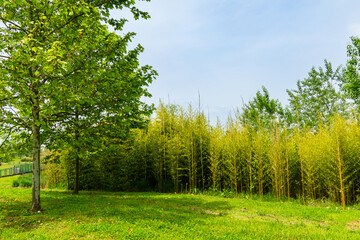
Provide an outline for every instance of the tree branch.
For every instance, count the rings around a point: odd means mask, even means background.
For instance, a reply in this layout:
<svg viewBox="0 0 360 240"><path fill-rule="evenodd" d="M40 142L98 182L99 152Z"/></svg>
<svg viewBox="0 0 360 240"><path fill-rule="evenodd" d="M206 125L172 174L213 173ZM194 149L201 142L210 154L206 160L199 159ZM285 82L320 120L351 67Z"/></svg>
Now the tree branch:
<svg viewBox="0 0 360 240"><path fill-rule="evenodd" d="M13 130L13 126L11 129L10 127L10 132L9 133L0 146L1 149L5 144L6 140L7 141L11 134Z"/></svg>
<svg viewBox="0 0 360 240"><path fill-rule="evenodd" d="M12 97L0 99L0 102L6 101L14 99L16 99L20 96L14 96L16 97Z"/></svg>
<svg viewBox="0 0 360 240"><path fill-rule="evenodd" d="M65 78L71 75L72 74L77 72L83 69L83 65L80 65L82 66L78 68L73 70L70 72L62 76L61 77L61 78ZM45 78L44 79L41 83L41 84L45 84L49 79L60 79L60 77L54 76L50 76Z"/></svg>
<svg viewBox="0 0 360 240"><path fill-rule="evenodd" d="M51 35L55 32L63 28L72 22L77 18L85 14L83 13L76 15L72 17L67 21L63 24L49 33L45 38L46 38ZM113 0L105 0L95 5L94 7L99 7L103 5L112 1Z"/></svg>
<svg viewBox="0 0 360 240"><path fill-rule="evenodd" d="M4 18L0 15L0 20L2 20L6 26L5 22L9 23L17 27L17 29L21 30L22 31L27 34L29 33L29 32L22 28L18 25L15 23Z"/></svg>

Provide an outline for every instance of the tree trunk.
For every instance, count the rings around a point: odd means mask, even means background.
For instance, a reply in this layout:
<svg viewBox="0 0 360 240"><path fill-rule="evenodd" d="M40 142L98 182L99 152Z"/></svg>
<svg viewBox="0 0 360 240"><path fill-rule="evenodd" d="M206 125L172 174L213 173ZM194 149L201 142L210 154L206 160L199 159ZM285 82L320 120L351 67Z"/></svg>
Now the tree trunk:
<svg viewBox="0 0 360 240"><path fill-rule="evenodd" d="M338 135L337 137L336 135L337 139L336 143L337 145L337 155L338 167L339 175L340 187L341 205L344 209L346 203L345 198L344 184L343 177L342 160L340 148L340 143Z"/></svg>
<svg viewBox="0 0 360 240"><path fill-rule="evenodd" d="M31 208L33 212L36 212L41 210L40 201L40 132L39 119L40 121L39 114L39 108L38 99L39 98L35 97L34 102L32 109L33 121L32 125L33 145L33 167L32 188L32 208ZM35 96L37 96L37 93L35 93Z"/></svg>
<svg viewBox="0 0 360 240"><path fill-rule="evenodd" d="M78 126L76 126L75 133L75 149L76 153L75 162L75 177L74 190L74 194L79 194L79 188L80 184L79 183L80 165L79 152L80 154L79 137L79 133ZM78 110L77 108L75 114L76 121L78 124L79 116Z"/></svg>
<svg viewBox="0 0 360 240"><path fill-rule="evenodd" d="M75 148L77 148L76 150L75 167L75 177L74 190L74 194L78 194L79 192L79 176L80 172L79 170L80 166L79 162L78 147Z"/></svg>
<svg viewBox="0 0 360 240"><path fill-rule="evenodd" d="M79 192L79 184L80 186L79 181L79 159L78 155L76 155L75 164L75 177L74 190L74 194L78 194Z"/></svg>
<svg viewBox="0 0 360 240"><path fill-rule="evenodd" d="M32 205L31 209L33 212L37 212L41 210L40 199L40 108L39 97L40 99L39 93L38 82L34 81L31 85L32 96L30 100L32 104L32 125L33 147L33 166L32 189ZM30 25L29 29L34 29L33 23L34 19L33 14L34 13L33 4L30 4ZM29 69L30 76L34 78L35 67L31 66ZM36 53L31 50L31 56L35 57ZM33 44L31 44L31 49L33 49Z"/></svg>

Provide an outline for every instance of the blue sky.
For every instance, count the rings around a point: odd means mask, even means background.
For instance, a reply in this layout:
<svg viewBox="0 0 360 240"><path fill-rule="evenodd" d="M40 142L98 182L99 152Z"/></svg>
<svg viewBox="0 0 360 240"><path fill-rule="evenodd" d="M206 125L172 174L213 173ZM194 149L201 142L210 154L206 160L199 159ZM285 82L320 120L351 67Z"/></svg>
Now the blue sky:
<svg viewBox="0 0 360 240"><path fill-rule="evenodd" d="M134 44L140 43L145 49L140 59L141 63L152 65L160 74L149 89L154 97L146 102L158 104L160 99L185 106L192 104L198 107L198 92L200 92L202 109L215 121L217 115L223 122L234 108L242 106L243 102L247 103L263 85L268 89L272 98L279 99L283 104L287 104L287 97L286 89L296 88L296 81L306 77L312 66L322 66L325 58L336 66L346 63L346 48L350 41L349 36L360 36L360 0L271 0L153 0L150 2L138 1L137 7L149 12L152 17L148 20L129 21L124 30L136 32ZM114 16L128 18L130 14L114 11Z"/></svg>

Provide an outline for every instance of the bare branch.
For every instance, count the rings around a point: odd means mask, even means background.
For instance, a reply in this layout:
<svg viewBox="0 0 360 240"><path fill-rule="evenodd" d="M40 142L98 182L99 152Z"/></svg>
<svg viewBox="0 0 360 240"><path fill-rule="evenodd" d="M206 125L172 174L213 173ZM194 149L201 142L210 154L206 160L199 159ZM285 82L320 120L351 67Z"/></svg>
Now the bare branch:
<svg viewBox="0 0 360 240"><path fill-rule="evenodd" d="M10 130L7 136L4 140L0 146L1 149L3 147L10 136L13 130L13 128L10 128Z"/></svg>
<svg viewBox="0 0 360 240"><path fill-rule="evenodd" d="M53 114L52 115L51 113L50 118L56 117L55 118L61 117L59 118L63 117L67 117L73 115L75 115L70 112L68 112L62 111L64 112L60 112ZM53 121L52 119L51 121Z"/></svg>
<svg viewBox="0 0 360 240"><path fill-rule="evenodd" d="M17 24L4 18L0 15L0 21L1 19L4 23L5 25L5 22L9 23L13 25L18 29L26 33L26 34L30 33L28 31L22 28Z"/></svg>

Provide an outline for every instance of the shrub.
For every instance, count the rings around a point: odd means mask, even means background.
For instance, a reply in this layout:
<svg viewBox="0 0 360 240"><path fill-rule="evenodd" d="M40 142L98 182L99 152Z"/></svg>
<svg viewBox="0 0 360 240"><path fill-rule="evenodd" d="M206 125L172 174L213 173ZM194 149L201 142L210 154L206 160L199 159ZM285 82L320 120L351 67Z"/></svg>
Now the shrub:
<svg viewBox="0 0 360 240"><path fill-rule="evenodd" d="M12 187L19 187L20 183L19 185L19 180L13 180Z"/></svg>
<svg viewBox="0 0 360 240"><path fill-rule="evenodd" d="M32 187L32 176L31 174L29 175L23 175L18 177L18 179L14 180L12 184L12 187Z"/></svg>
<svg viewBox="0 0 360 240"><path fill-rule="evenodd" d="M23 175L25 176L20 176L18 180L19 180L20 184L20 187L32 187L32 180L31 176L29 176L31 177L27 176Z"/></svg>

